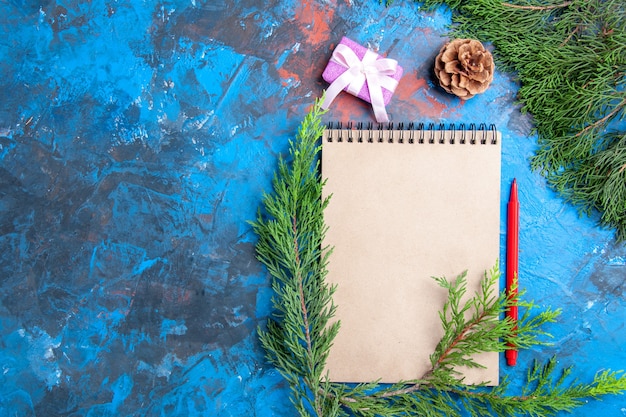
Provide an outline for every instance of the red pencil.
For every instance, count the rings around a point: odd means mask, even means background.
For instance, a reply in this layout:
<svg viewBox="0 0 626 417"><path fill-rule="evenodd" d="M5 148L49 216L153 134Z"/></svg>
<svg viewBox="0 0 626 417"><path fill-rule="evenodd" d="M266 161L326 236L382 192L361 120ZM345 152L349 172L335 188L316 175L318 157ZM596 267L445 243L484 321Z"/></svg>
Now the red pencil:
<svg viewBox="0 0 626 417"><path fill-rule="evenodd" d="M510 195L507 207L507 228L506 269L506 282L507 294L509 298L516 297L518 285L513 285L518 276L518 259L519 219L519 206L517 184L515 178L511 186ZM516 349L512 348L505 351L506 362L510 367L516 364L518 353ZM518 319L518 307L517 304L510 306L506 315L516 322ZM518 327L516 325L514 330Z"/></svg>

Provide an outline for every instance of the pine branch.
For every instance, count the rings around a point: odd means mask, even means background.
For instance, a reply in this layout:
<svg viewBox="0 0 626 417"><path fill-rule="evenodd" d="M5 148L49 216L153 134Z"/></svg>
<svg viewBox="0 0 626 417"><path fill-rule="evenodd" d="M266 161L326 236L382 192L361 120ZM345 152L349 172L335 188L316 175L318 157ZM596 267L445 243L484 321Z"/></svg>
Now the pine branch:
<svg viewBox="0 0 626 417"><path fill-rule="evenodd" d="M541 11L562 8L572 5L572 1L567 1L560 4L543 6L522 5L518 5L505 2L501 4L506 7L514 8L522 10L528 10Z"/></svg>
<svg viewBox="0 0 626 417"><path fill-rule="evenodd" d="M535 316L530 316L535 307L533 303L520 302L518 297L507 297L505 293L498 294L495 289L500 279L499 269L495 267L482 279L480 291L463 303L467 287L466 273L461 274L452 283L443 277L435 279L441 287L448 289L448 298L439 316L445 333L431 357L432 368L418 380L394 385L388 388L365 385L358 393L358 398L351 394L345 393L338 397L339 402L357 415L365 415L362 410L371 410L389 406L390 402L397 402L399 398L407 398L412 395L424 396L420 391L445 391L462 383L457 367L484 367L472 359L472 355L483 352L502 352L511 347L518 349L545 344L539 337L550 336L540 328L547 323L554 322L560 311L546 310ZM526 310L519 323L501 317L514 303ZM330 393L333 397L338 394ZM411 397L414 402L416 397ZM515 333L515 337L510 336Z"/></svg>
<svg viewBox="0 0 626 417"><path fill-rule="evenodd" d="M574 135L574 137L578 137L584 134L591 129L596 129L605 125L609 121L615 117L620 112L621 112L626 105L626 97L622 101L615 105L615 107L606 115L590 124Z"/></svg>
<svg viewBox="0 0 626 417"><path fill-rule="evenodd" d="M617 231L620 236L626 236L626 134L609 133L604 136L604 143L598 144L598 150L589 159L589 163L576 165L566 168L557 177L551 178L556 188L565 198L580 208L582 213L589 214L594 210L599 210L605 206L609 209L602 211L601 223L607 225L617 224Z"/></svg>
<svg viewBox="0 0 626 417"><path fill-rule="evenodd" d="M460 275L455 281L451 282L444 278L436 278L440 285L448 290L448 298L440 314L444 335L431 356L432 375L445 370L446 378L459 374L453 368L460 366L479 368L484 367L474 361L470 356L483 352L502 352L510 348L523 349L546 344L542 339L551 336L541 329L544 325L555 321L561 311L547 309L536 315L532 315L536 307L533 302L520 301L520 297L524 292L515 297L507 296L505 292L497 293L496 289L501 276L497 265L485 275L480 290L466 302L461 301L466 294L466 283L465 274ZM524 313L517 324L508 318L501 319L512 305L517 305Z"/></svg>
<svg viewBox="0 0 626 417"><path fill-rule="evenodd" d="M326 230L322 213L329 201L322 199L321 191L323 184L319 178L317 157L319 150L318 140L323 130L321 119L322 110L317 103L301 124L295 142L291 143L290 151L291 163L280 158L278 172L273 181L274 193L263 197L264 212L259 212L256 222L250 222L259 239L257 246L257 257L267 268L272 278L272 287L275 293L273 300L274 318L269 320L266 329L259 329L259 336L268 358L286 378L292 387L292 401L302 415L308 415L310 408L318 416L324 415L322 398L315 394L311 400L308 394L317 392L330 345L338 329L338 324L327 326L335 311L332 301L333 288L324 283L327 261L331 250L321 247Z"/></svg>
<svg viewBox="0 0 626 417"><path fill-rule="evenodd" d="M573 368L557 369L557 361L555 356L544 364L536 363L528 372L525 386L519 395L505 395L505 391L508 386L506 382L492 390L473 390L463 387L452 391L459 396L464 404L480 411L481 415L491 415L495 416L510 415L517 415L523 409L524 415L541 417L553 415L563 411L570 412L574 409L583 405L591 398L599 399L602 395L621 394L626 390L626 380L622 372L606 371L596 374L592 382L584 384L571 379Z"/></svg>

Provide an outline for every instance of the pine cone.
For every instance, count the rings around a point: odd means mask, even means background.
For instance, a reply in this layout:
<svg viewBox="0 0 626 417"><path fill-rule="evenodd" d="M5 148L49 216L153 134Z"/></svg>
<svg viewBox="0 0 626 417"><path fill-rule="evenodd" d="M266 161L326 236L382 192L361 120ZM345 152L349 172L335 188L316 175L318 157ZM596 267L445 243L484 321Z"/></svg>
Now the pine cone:
<svg viewBox="0 0 626 417"><path fill-rule="evenodd" d="M442 88L448 92L457 96L462 99L468 99L479 93L485 92L493 79L494 65L493 58L490 52L485 49L480 41L468 39L455 39L442 47L435 60L435 74Z"/></svg>

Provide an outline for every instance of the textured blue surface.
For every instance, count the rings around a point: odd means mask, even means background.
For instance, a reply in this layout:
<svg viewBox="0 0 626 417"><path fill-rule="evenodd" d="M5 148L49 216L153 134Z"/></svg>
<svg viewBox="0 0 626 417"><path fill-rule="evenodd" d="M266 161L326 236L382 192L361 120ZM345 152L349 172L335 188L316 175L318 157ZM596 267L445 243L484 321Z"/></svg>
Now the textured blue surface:
<svg viewBox="0 0 626 417"><path fill-rule="evenodd" d="M563 203L527 165L537 141L530 133L531 122L514 103L517 85L510 75L498 72L488 92L464 103L440 91L431 80L432 60L443 43L449 12L424 13L414 2L397 0L388 9L373 1L216 0L128 1L0 1L0 93L0 415L13 416L159 416L294 416L284 381L264 360L254 329L270 313L270 292L267 274L254 258L254 237L246 221L254 218L263 191L268 190L277 161L311 104L326 86L320 76L333 47L344 34L399 61L406 72L388 109L393 121L495 123L503 133L502 195L506 197L511 178L518 178L521 204L520 277L529 299L564 310L560 321L546 329L554 335L555 345L520 353L520 365L512 369L503 364L502 373L520 381L531 361L557 354L563 366L573 365L580 380L589 381L597 370L626 368L625 247L615 243L612 231L598 229L594 218L578 218L575 209ZM372 121L367 104L345 94L333 103L328 120ZM625 416L626 398L618 396L592 401L572 415Z"/></svg>

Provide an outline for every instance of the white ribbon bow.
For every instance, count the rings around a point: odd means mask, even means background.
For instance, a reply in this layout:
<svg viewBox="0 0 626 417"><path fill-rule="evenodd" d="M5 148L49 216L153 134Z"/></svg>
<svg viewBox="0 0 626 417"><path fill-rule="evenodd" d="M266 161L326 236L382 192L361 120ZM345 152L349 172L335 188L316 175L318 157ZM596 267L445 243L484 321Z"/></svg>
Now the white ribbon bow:
<svg viewBox="0 0 626 417"><path fill-rule="evenodd" d="M353 50L343 44L338 44L330 59L348 69L330 84L326 92L325 100L322 104L322 109L327 109L334 99L347 85L347 91L356 96L367 81L371 102L377 122L381 123L389 121L385 107L382 88L393 92L399 82L391 77L396 72L397 64L396 60L384 58L378 59L378 55L374 52L367 50L362 60L359 59Z"/></svg>

